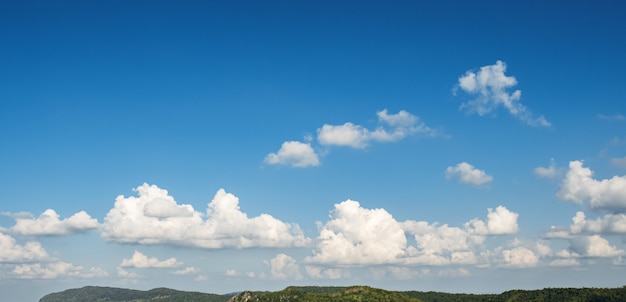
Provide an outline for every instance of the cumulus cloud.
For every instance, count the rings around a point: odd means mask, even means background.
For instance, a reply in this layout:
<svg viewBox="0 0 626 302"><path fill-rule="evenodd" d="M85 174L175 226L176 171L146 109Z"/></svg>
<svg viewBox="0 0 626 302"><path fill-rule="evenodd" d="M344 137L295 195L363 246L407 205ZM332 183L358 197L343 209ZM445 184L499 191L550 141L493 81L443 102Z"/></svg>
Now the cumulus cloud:
<svg viewBox="0 0 626 302"><path fill-rule="evenodd" d="M499 206L494 210L489 207L486 221L475 219L470 220L465 226L471 233L481 235L496 235L513 234L517 232L519 228L517 222L519 214L508 210L505 206Z"/></svg>
<svg viewBox="0 0 626 302"><path fill-rule="evenodd" d="M312 256L307 257L305 261L312 263L326 263L360 265L371 264L380 264L392 262L399 256L403 254L406 243L406 237L400 224L384 209L363 209L357 201L347 200L336 205L330 216L330 220L320 228L320 233Z"/></svg>
<svg viewBox="0 0 626 302"><path fill-rule="evenodd" d="M521 90L517 90L510 92L507 90L517 85L516 77L504 75L507 67L504 62L498 60L494 65L482 66L478 72L468 71L464 75L459 78L457 87L468 94L477 96L476 98L462 104L460 109L464 109L471 113L475 113L481 116L488 114L500 107L504 107L512 115L531 126L549 126L551 125L543 116L535 117L526 106L521 103Z"/></svg>
<svg viewBox="0 0 626 302"><path fill-rule="evenodd" d="M91 278L104 277L109 276L107 272L99 268L94 267L87 269L81 266L76 266L70 263L59 261L54 262L43 265L40 263L33 263L17 265L12 272L13 276L20 279L55 279L61 277L68 277Z"/></svg>
<svg viewBox="0 0 626 302"><path fill-rule="evenodd" d="M296 141L288 141L283 143L281 147L277 153L271 153L266 156L265 162L269 164L286 164L295 167L303 167L318 166L320 163L319 158L309 143L304 143Z"/></svg>
<svg viewBox="0 0 626 302"><path fill-rule="evenodd" d="M283 253L277 255L269 261L271 272L271 277L277 279L298 280L302 278L300 271L295 259Z"/></svg>
<svg viewBox="0 0 626 302"><path fill-rule="evenodd" d="M123 259L120 265L122 267L147 268L168 268L177 267L183 264L175 259L177 258L171 258L161 261L155 257L149 258L146 255L136 250L130 259Z"/></svg>
<svg viewBox="0 0 626 302"><path fill-rule="evenodd" d="M14 238L6 234L0 233L0 263L6 262L10 263L14 263L47 260L49 257L47 253L40 243L35 241L30 241L22 245L18 244Z"/></svg>
<svg viewBox="0 0 626 302"><path fill-rule="evenodd" d="M594 235L590 236L581 236L574 238L570 239L570 249L574 252L582 256L593 257L614 257L624 255L624 251L613 246L604 238L599 235Z"/></svg>
<svg viewBox="0 0 626 302"><path fill-rule="evenodd" d="M448 167L445 172L448 179L455 179L461 183L473 185L478 186L491 182L493 179L493 177L489 175L484 171L476 168L472 165L466 162L462 162L453 167L452 166Z"/></svg>
<svg viewBox="0 0 626 302"><path fill-rule="evenodd" d="M549 232L546 233L545 237L550 238L571 238L577 235L586 234L586 235L601 234L626 234L626 214L605 214L604 216L591 220L586 219L585 213L579 210L572 219L572 224L568 227L562 227L552 226Z"/></svg>
<svg viewBox="0 0 626 302"><path fill-rule="evenodd" d="M618 176L608 179L597 180L593 178L593 173L591 169L583 167L583 161L571 161L569 164L569 169L557 193L559 198L581 204L585 201L588 201L591 208L594 209L605 210L617 212L626 212L626 176Z"/></svg>
<svg viewBox="0 0 626 302"><path fill-rule="evenodd" d="M383 209L363 209L357 201L348 200L335 205L335 209L330 214L329 221L320 226L320 233L311 256L306 258L304 262L334 266L398 264L411 265L456 265L484 263L489 260L477 254L478 247L482 247L487 236L512 234L518 231L517 219L519 215L501 206L494 209L488 209L487 220L473 219L464 224L462 228L421 221L410 220L399 222ZM407 234L413 235L415 246L408 245ZM309 275L315 275L322 272L312 268Z"/></svg>
<svg viewBox="0 0 626 302"><path fill-rule="evenodd" d="M327 146L346 146L354 148L365 148L371 142L393 142L404 138L410 135L421 134L428 136L437 136L439 132L427 126L416 116L406 111L402 110L395 114L389 114L386 108L384 110L377 112L378 119L380 126L372 130L370 130L362 126L347 122L341 125L333 125L325 124L317 130L318 137L317 137L319 144Z"/></svg>
<svg viewBox="0 0 626 302"><path fill-rule="evenodd" d="M76 233L84 232L98 227L98 223L97 219L91 218L85 211L81 211L68 218L61 220L58 218L60 217L53 209L48 209L35 219L32 215L26 215L22 214L13 216L17 223L10 229L11 232L23 235L30 236L66 235Z"/></svg>
<svg viewBox="0 0 626 302"><path fill-rule="evenodd" d="M309 244L310 240L304 236L298 225L285 223L267 214L262 214L256 217L249 218L239 207L239 199L235 196L220 189L209 204L206 214L206 220L202 213L195 211L191 205L179 205L166 191L154 185L143 184L135 189L139 197L130 197L118 196L114 206L108 213L102 226L102 236L107 239L123 243L146 244L163 244L187 246L212 249L217 248L283 247L305 246Z"/></svg>
<svg viewBox="0 0 626 302"><path fill-rule="evenodd" d="M510 249L506 249L502 251L502 257L504 262L504 266L511 267L525 268L526 267L532 267L536 266L539 262L539 256L536 255L535 252L530 249L525 247L520 246Z"/></svg>

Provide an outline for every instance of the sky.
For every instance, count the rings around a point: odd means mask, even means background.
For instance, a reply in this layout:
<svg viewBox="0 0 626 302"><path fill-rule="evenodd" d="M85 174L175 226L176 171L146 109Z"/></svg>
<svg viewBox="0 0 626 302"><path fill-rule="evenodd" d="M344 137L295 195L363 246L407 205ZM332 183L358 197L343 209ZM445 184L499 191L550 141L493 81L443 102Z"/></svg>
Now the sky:
<svg viewBox="0 0 626 302"><path fill-rule="evenodd" d="M3 1L0 7L0 292L11 301L36 301L47 293L89 285L145 289L164 287L224 294L243 290L279 290L290 285L367 285L386 289L484 293L551 287L619 287L626 284L626 41L626 5L620 1L344 1Z"/></svg>

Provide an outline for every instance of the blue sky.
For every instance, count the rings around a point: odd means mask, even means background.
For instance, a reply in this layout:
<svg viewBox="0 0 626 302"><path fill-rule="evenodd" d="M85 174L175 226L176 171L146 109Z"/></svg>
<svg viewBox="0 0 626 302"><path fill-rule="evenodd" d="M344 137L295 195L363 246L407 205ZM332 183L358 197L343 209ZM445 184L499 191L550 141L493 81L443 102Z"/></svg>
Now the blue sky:
<svg viewBox="0 0 626 302"><path fill-rule="evenodd" d="M277 290L289 285L332 285L363 284L390 289L484 292L562 286L621 286L626 284L626 98L623 86L626 68L625 5L614 1L536 1L521 3L446 1L431 3L407 1L325 1L312 3L224 1L175 3L170 1L54 2L3 3L0 12L1 62L0 117L0 289L15 300L34 301L49 292L88 284L146 289L160 286L220 293L249 289Z"/></svg>

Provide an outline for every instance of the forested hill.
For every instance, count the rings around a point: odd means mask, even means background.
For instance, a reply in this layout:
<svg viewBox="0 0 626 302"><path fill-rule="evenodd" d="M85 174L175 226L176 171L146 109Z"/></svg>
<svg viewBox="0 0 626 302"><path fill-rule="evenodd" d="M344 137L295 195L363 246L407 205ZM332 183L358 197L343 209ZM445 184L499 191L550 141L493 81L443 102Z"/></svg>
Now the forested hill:
<svg viewBox="0 0 626 302"><path fill-rule="evenodd" d="M459 301L470 302L585 302L621 302L626 301L626 287L616 288L550 288L539 290L513 290L504 292L500 294L454 294L438 292L403 291L391 291L363 286L341 287L319 287L315 286L301 287L289 287L283 290L274 292L257 292L245 291L234 296L180 291L164 288L158 288L146 291L106 287L97 287L90 286L77 289L73 289L47 295L40 300L40 302L144 302L150 301L167 302L260 302L270 301L291 302L328 302L332 301L389 302L455 302Z"/></svg>
<svg viewBox="0 0 626 302"><path fill-rule="evenodd" d="M61 292L49 294L40 299L40 302L141 302L148 301L171 302L226 302L231 296L194 292L181 291L165 288L157 288L147 291L107 287L86 286L78 289L69 289Z"/></svg>

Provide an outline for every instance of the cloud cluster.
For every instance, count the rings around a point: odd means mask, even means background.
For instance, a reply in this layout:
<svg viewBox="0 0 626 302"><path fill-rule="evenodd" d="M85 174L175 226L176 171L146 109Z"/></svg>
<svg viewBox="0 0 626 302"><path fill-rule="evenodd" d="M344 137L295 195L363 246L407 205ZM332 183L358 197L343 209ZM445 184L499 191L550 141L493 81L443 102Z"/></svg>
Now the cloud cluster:
<svg viewBox="0 0 626 302"><path fill-rule="evenodd" d="M322 146L341 146L361 149L366 147L373 142L394 142L411 135L421 134L427 136L435 136L440 135L438 131L427 126L416 116L404 110L400 110L397 114L389 114L387 109L377 112L379 126L373 129L369 129L363 126L349 122L339 125L324 124L321 128L317 129L317 142ZM318 166L320 163L318 155L310 144L297 141L285 141L277 153L269 153L265 158L265 162L269 164L280 164L289 165L293 167L307 167Z"/></svg>
<svg viewBox="0 0 626 302"><path fill-rule="evenodd" d="M609 179L597 180L593 178L593 173L591 169L583 167L583 161L571 161L569 164L569 169L565 176L557 193L558 197L564 200L571 201L580 204L588 200L590 208L597 210L604 210L621 213L626 212L626 176L615 176Z"/></svg>
<svg viewBox="0 0 626 302"><path fill-rule="evenodd" d="M130 197L118 196L114 206L108 213L102 226L102 236L107 239L123 243L152 244L166 244L207 248L291 247L298 246L306 246L310 240L305 238L298 225L285 223L267 214L262 214L256 217L249 218L239 207L239 198L220 189L209 204L205 215L194 210L191 205L179 205L168 192L154 185L143 184L135 189L139 197Z"/></svg>
<svg viewBox="0 0 626 302"><path fill-rule="evenodd" d="M475 113L481 116L488 114L502 106L512 115L531 126L550 126L551 124L542 116L534 117L528 108L521 103L521 90L517 90L510 92L507 90L517 85L516 77L504 75L507 67L504 62L498 60L494 65L482 66L478 72L468 71L458 79L458 88L471 95L476 95L475 99L462 103L461 108L471 113Z"/></svg>
<svg viewBox="0 0 626 302"><path fill-rule="evenodd" d="M551 159L551 164L547 167L537 167L534 169L534 173L537 177L549 179L554 179L560 177L562 174L562 168L557 167L554 161L554 159Z"/></svg>
<svg viewBox="0 0 626 302"><path fill-rule="evenodd" d="M356 201L348 200L335 205L335 209L330 214L329 221L320 226L320 233L311 256L304 261L311 264L338 266L387 265L399 264L413 265L478 264L479 260L478 250L483 244L487 236L512 234L518 231L518 214L510 211L501 205L496 210L488 209L487 219L483 221L475 218L464 224L463 228L427 223L429 222L408 220L400 223L393 216L383 209L365 209ZM321 276L322 271L312 266L309 273ZM408 244L407 235L411 235L416 242L415 246Z"/></svg>
<svg viewBox="0 0 626 302"><path fill-rule="evenodd" d="M10 229L11 232L23 235L32 236L66 235L83 232L97 228L99 226L97 219L91 218L85 211L81 211L68 218L61 220L58 218L60 217L53 209L48 209L36 218L29 214L25 215L13 215L17 223Z"/></svg>
<svg viewBox="0 0 626 302"><path fill-rule="evenodd" d="M451 179L455 179L462 183L471 185L478 186L491 182L493 179L493 177L489 175L484 171L476 168L472 165L466 162L462 162L454 166L447 167L445 172L447 178Z"/></svg>

